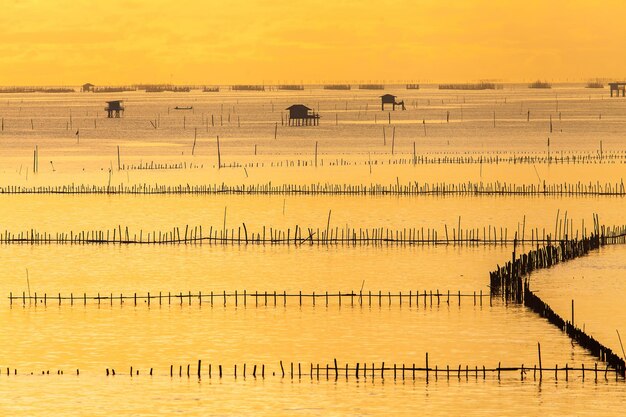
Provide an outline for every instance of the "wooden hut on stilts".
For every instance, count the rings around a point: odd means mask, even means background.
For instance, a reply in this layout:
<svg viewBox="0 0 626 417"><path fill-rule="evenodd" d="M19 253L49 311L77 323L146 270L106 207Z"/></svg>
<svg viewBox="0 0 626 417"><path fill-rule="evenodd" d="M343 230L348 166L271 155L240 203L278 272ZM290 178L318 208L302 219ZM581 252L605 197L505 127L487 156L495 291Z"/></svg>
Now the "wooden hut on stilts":
<svg viewBox="0 0 626 417"><path fill-rule="evenodd" d="M391 94L385 94L381 96L381 110L385 110L385 104L391 104L392 106L392 110L395 111L395 107L397 106L401 106L402 110L406 110L404 103L404 101L396 101L396 96L395 96Z"/></svg>
<svg viewBox="0 0 626 417"><path fill-rule="evenodd" d="M302 104L295 104L289 107L285 110L289 110L289 114L288 123L289 126L315 126L319 125L320 114L313 112L311 111L313 110Z"/></svg>
<svg viewBox="0 0 626 417"><path fill-rule="evenodd" d="M114 100L116 101L107 101L107 106L105 107L105 111L107 111L107 117L110 118L120 118L122 113L124 112L124 110L123 101L119 100Z"/></svg>

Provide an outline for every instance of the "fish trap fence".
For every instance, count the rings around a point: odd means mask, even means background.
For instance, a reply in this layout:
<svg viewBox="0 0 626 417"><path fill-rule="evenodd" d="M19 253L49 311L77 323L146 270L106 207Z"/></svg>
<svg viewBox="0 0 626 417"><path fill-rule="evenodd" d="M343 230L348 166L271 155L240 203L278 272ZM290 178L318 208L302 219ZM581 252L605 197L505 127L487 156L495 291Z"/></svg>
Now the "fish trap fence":
<svg viewBox="0 0 626 417"><path fill-rule="evenodd" d="M24 291L19 295L9 294L10 305L34 306L43 305L86 305L90 304L105 305L171 305L190 305L261 307L276 306L330 306L392 306L408 306L459 305L466 305L482 306L484 298L491 306L491 296L481 290L472 292L452 291L442 291L432 290L396 292L386 291L331 291L287 293L287 291L232 291L164 292L126 295L113 293L92 295L71 293L67 295L46 293L30 295Z"/></svg>
<svg viewBox="0 0 626 417"><path fill-rule="evenodd" d="M8 185L0 187L0 194L84 194L175 195L211 195L215 194L234 195L242 194L250 195L399 195L416 196L420 195L451 196L489 195L502 196L508 195L529 196L626 196L626 189L622 179L614 182L593 182L533 183L488 182L420 183L416 181L389 183L352 184L328 183L294 184L275 184L271 182L255 184L204 184L192 185L188 184L170 185L153 183L107 185L83 184L75 184L40 186L30 186Z"/></svg>
<svg viewBox="0 0 626 417"><path fill-rule="evenodd" d="M559 315L545 302L529 289L528 283L526 283L524 294L524 305L543 318L566 333L571 339L610 366L622 377L626 376L626 362L609 348L581 329L575 326L573 322L573 316L571 322L564 319ZM573 301L572 303L572 311L573 309Z"/></svg>
<svg viewBox="0 0 626 417"><path fill-rule="evenodd" d="M535 270L546 269L558 264L586 255L591 251L599 248L609 242L614 243L623 243L622 235L607 239L604 235L593 234L589 237L585 237L580 240L562 240L556 243L548 242L545 246L532 250L517 257L514 249L511 260L502 266L498 265L495 271L490 272L490 284L492 293L497 294L520 303L523 302L524 288L524 278Z"/></svg>
<svg viewBox="0 0 626 417"><path fill-rule="evenodd" d="M86 230L53 233L31 229L20 232L0 231L0 244L114 244L137 245L163 244L256 245L375 245L472 245L545 244L550 245L553 240L550 234L545 229L531 228L529 237L524 223L519 239L516 231L509 233L508 228L485 226L481 228L463 228L459 225L449 228L445 224L443 230L431 228L410 228L395 229L384 227L358 228L330 226L330 220L325 228L302 227L296 224L294 228L280 229L264 226L258 231L248 231L245 222L235 228L192 226L187 225L182 229L177 227L164 231L145 231L131 232L128 227L119 226L115 228L104 230ZM626 243L626 226L603 227L602 232L603 243ZM558 237L567 240L569 230L573 231L573 222L554 230ZM588 241L583 223L581 242Z"/></svg>
<svg viewBox="0 0 626 417"><path fill-rule="evenodd" d="M457 155L452 154L430 156L421 154L410 155L405 152L395 152L396 157L388 157L389 154L368 155L367 159L355 159L324 157L318 157L291 159L277 159L270 161L226 162L216 161L212 163L208 161L199 164L185 161L175 162L143 161L139 163L120 163L118 170L174 170L201 169L205 167L224 169L263 168L314 168L327 166L332 167L361 167L454 165L531 165L535 164L546 165L602 165L621 164L626 163L626 154L620 153L605 153L601 156L597 153L588 153L553 155L548 156L544 154L524 155Z"/></svg>
<svg viewBox="0 0 626 417"><path fill-rule="evenodd" d="M448 381L452 379L463 380L499 380L512 376L522 381L531 379L535 381L551 378L556 381L560 379L567 381L578 377L583 382L587 378L596 381L613 379L618 382L624 382L624 377L616 370L608 366L600 367L595 362L593 367L585 368L584 363L578 366L558 365L544 367L535 365L503 366L499 363L495 366L459 364L442 366L429 364L428 354L425 364L420 366L415 363L388 363L362 362L339 364L336 358L330 363L296 362L284 362L280 360L278 364L246 363L227 365L216 363L207 363L200 360L192 364L172 364L167 368L140 368L129 366L122 370L113 368L105 368L101 373L108 378L125 376L132 378L137 378L142 376L155 377L213 379L238 378L293 380L316 380L337 381L341 379L350 380L414 380L421 379L427 383L441 379ZM25 374L7 366L5 376L14 376ZM36 373L43 375L51 375L49 370ZM57 370L56 375L66 374L61 370ZM76 375L81 375L80 369L75 370Z"/></svg>
<svg viewBox="0 0 626 417"><path fill-rule="evenodd" d="M623 233L610 236L605 235L606 230L598 224L597 217L594 217L594 233L580 240L574 239L552 243L517 257L514 249L511 261L489 273L492 295L500 295L504 298L518 303L522 303L532 311L545 318L552 324L564 331L571 339L600 359L607 362L611 366L623 377L626 373L626 363L608 347L602 344L590 335L574 325L574 303L572 299L572 318L571 322L564 319L559 315L543 300L530 290L529 275L536 270L543 269L587 255L591 251L596 250L607 244L624 243Z"/></svg>

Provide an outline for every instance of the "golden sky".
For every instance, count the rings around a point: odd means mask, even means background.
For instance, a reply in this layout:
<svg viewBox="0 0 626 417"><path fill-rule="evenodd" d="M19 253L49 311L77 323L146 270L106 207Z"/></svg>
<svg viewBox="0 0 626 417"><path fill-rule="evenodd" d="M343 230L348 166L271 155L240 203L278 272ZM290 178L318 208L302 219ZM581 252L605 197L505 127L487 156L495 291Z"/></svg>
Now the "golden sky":
<svg viewBox="0 0 626 417"><path fill-rule="evenodd" d="M0 25L0 85L76 85L87 81L97 84L119 84L143 82L172 82L182 84L362 81L388 81L411 80L426 82L496 79L507 81L528 81L539 78L555 81L576 80L599 77L626 77L626 1L536 0L376 0L291 0L1 0Z"/></svg>

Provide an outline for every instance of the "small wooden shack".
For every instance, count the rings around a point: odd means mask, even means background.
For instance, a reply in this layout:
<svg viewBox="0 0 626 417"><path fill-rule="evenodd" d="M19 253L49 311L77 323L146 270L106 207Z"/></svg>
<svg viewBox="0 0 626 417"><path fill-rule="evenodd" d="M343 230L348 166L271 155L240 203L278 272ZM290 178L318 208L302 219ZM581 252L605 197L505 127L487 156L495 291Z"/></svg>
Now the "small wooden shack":
<svg viewBox="0 0 626 417"><path fill-rule="evenodd" d="M616 94L616 98L620 96L620 92L622 93L622 97L626 97L626 82L611 82L609 83L608 83L610 87L610 96L613 97L613 93L615 90Z"/></svg>
<svg viewBox="0 0 626 417"><path fill-rule="evenodd" d="M320 114L313 112L311 111L313 110L302 104L294 104L285 110L289 110L289 114L288 125L301 126L308 126L310 125L315 126L319 125Z"/></svg>
<svg viewBox="0 0 626 417"><path fill-rule="evenodd" d="M123 101L119 100L114 100L116 101L107 101L107 106L105 107L105 111L107 111L107 117L110 118L120 118L122 113L124 112L124 110Z"/></svg>
<svg viewBox="0 0 626 417"><path fill-rule="evenodd" d="M391 104L392 106L392 110L395 111L395 107L397 106L401 106L402 110L406 110L405 108L404 101L397 102L396 100L396 96L395 96L391 94L385 94L381 96L381 108L384 112L385 106L385 104Z"/></svg>
<svg viewBox="0 0 626 417"><path fill-rule="evenodd" d="M86 83L81 87L81 91L84 92L93 92L95 87L94 85L90 83Z"/></svg>

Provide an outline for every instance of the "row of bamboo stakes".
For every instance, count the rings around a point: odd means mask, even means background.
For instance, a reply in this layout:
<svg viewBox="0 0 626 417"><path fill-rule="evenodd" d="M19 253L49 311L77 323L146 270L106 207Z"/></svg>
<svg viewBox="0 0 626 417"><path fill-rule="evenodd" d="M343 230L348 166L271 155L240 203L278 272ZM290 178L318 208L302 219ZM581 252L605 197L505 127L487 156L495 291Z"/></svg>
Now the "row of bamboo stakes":
<svg viewBox="0 0 626 417"><path fill-rule="evenodd" d="M318 151L313 150L314 159L303 158L267 161L232 162L221 164L221 168L309 167L338 166L355 166L414 165L499 165L510 164L514 165L547 164L561 165L618 164L626 163L626 155L616 154L607 156L594 153L579 155L566 155L556 156L548 154L547 156L527 156L514 155L506 157L500 156L453 156L449 155L429 157L425 155L418 155L414 149L412 157L399 157L391 158L377 154L378 158L371 158L371 156L366 160L354 160L343 158L321 157L317 158ZM165 163L165 162L145 161L137 164L125 163L119 165L119 170L175 170L204 168L204 164L196 164L186 161ZM194 138L191 155L195 154L197 139ZM255 143L254 148L254 155L259 155L259 148ZM391 155L398 154L392 146ZM315 147L319 148L317 141Z"/></svg>
<svg viewBox="0 0 626 417"><path fill-rule="evenodd" d="M516 258L515 248L511 260L502 266L498 265L495 271L490 272L490 284L491 290L494 295L498 294L507 299L511 299L519 303L523 303L524 295L524 279L535 270L549 268L559 263L574 259L586 255L592 250L596 249L608 243L624 243L623 235L615 240L599 233L593 233L588 237L584 237L579 240L575 238L561 240L554 243L549 242L544 246L522 254Z"/></svg>
<svg viewBox="0 0 626 417"><path fill-rule="evenodd" d="M169 163L161 162L150 161L148 162L142 162L138 164L121 164L119 170L135 170L139 171L156 170L173 170L196 169L200 169L204 168L204 164L198 164L185 161L181 162L173 162Z"/></svg>
<svg viewBox="0 0 626 417"><path fill-rule="evenodd" d="M141 183L130 185L121 183L117 185L72 184L44 186L26 186L10 185L0 186L0 194L131 194L148 195L153 194L194 195L236 194L255 195L437 195L459 195L468 196L477 195L576 196L626 196L626 190L623 181L600 183L601 182L551 183L542 182L535 184L531 183L521 184L497 181L493 182L472 182L448 183L444 182L432 183L420 183L416 181L400 183L399 179L394 183L346 184L330 183L290 184L275 184L271 182L255 184L203 184L195 185L187 184L173 185Z"/></svg>
<svg viewBox="0 0 626 417"><path fill-rule="evenodd" d="M240 305L244 306L265 307L272 305L276 307L280 305L287 307L287 300L297 300L297 305L301 307L308 304L314 307L319 304L327 306L332 303L340 307L345 304L351 307L357 306L388 306L397 305L420 306L420 298L423 307L443 304L449 305L457 300L457 305L461 306L461 299L468 299L473 300L473 306L483 305L483 299L488 298L491 307L491 294L483 294L482 290L471 293L458 291L454 292L441 292L437 290L412 291L393 293L389 291L364 291L330 292L326 291L306 293L301 292L293 293L270 291L258 291L250 292L246 290L240 291L202 292L154 293L125 295L112 293L92 295L71 293L67 295L58 294L27 295L25 291L20 295L9 294L10 306L21 300L23 306L56 303L61 306L63 301L71 306L82 304L86 306L88 302L100 305L109 303L112 307L114 303L122 305L128 302L135 306L143 303L150 307L153 303L160 305L192 305L192 301L199 305L208 304L212 307L217 304L225 307L230 303L236 307Z"/></svg>
<svg viewBox="0 0 626 417"><path fill-rule="evenodd" d="M557 213L557 220L555 224L555 239L548 235L545 245L541 247L537 243L537 248L516 257L517 244L521 242L516 232L514 239L511 261L507 262L502 266L498 265L496 269L490 273L490 287L493 295L500 295L507 299L511 299L519 303L523 303L524 289L524 279L535 270L550 268L556 264L584 256L591 251L608 244L626 244L626 226L619 226L609 227L600 224L599 216L594 213L592 230L589 236L583 226L582 236L579 240L578 234L572 237L571 228L561 228L560 213ZM567 213L565 213L565 224L568 224Z"/></svg>
<svg viewBox="0 0 626 417"><path fill-rule="evenodd" d="M480 165L508 163L517 164L532 164L539 163L556 164L560 163L555 158L550 157L543 161L538 162L531 158L511 162L505 161L497 162L488 162L480 160L472 161L463 161L459 158L434 158L425 162L423 157L403 158L373 159L369 158L365 161L357 161L340 158L317 158L317 141L315 147L314 159L289 159L284 161L244 162L221 162L221 155L218 155L218 165L205 164L209 167L222 169L253 168L313 167L322 167L326 165L331 167L342 166L367 166L371 167L389 165L429 165L452 164L458 165L465 164L475 164ZM177 162L163 162L147 161L136 164L128 163L118 163L118 170L133 171L171 170L200 169L204 168L205 163L194 163L185 161ZM561 160L560 164L624 164L626 160L610 161L603 159L596 160L592 159L575 159L571 161ZM34 173L39 173L38 150L34 151L33 168ZM195 139L192 149L192 155L195 153ZM254 144L254 154L257 155L257 145Z"/></svg>
<svg viewBox="0 0 626 417"><path fill-rule="evenodd" d="M454 156L447 154L430 157L423 154L418 155L416 151L416 142L413 140L413 153L412 158L393 158L371 159L371 153L368 153L368 160L350 160L342 158L328 159L328 166L369 166L371 172L372 166L397 165L470 164L479 164L482 172L482 165L506 163L513 164L533 164L537 163L558 164L591 164L608 163L613 164L626 162L626 153L615 152L605 155L600 141L600 151L595 153L577 153L564 155L562 150L559 156L550 155L549 140L547 154L526 153L503 156L496 152L494 156L488 156L482 153L478 156ZM277 161L230 162L222 164L221 157L219 135L216 139L217 149L217 168L231 168L298 167L313 167L324 166L325 158L318 158L318 141L315 142L314 153L314 159L288 159ZM148 161L135 164L121 162L120 147L118 144L117 149L117 170L167 170L200 169L205 165L185 161L179 162L162 162ZM33 154L33 173L39 173L39 153L38 148L36 144ZM190 155L194 156L197 142L197 132L195 132ZM391 148L391 155L394 156L395 142L395 127ZM76 134L77 144L80 139L79 130ZM257 144L254 144L254 155L257 155ZM53 161L50 162L54 171ZM386 147L386 138L383 143Z"/></svg>
<svg viewBox="0 0 626 417"><path fill-rule="evenodd" d="M300 380L307 377L311 380L320 380L337 381L344 376L347 381L352 377L374 380L378 378L385 380L386 376L395 380L415 380L422 377L427 384L434 378L436 382L440 377L449 380L456 377L460 382L464 376L465 380L472 378L486 380L488 374L495 376L499 382L502 374L519 374L521 380L529 380L531 371L533 381L543 381L544 373L554 375L554 380L559 380L559 374L564 375L565 381L569 381L571 373L579 372L584 382L586 373L591 374L596 383L602 376L607 382L609 373L615 373L615 381L623 381L618 372L607 365L604 370L598 368L598 363L595 363L593 368L585 368L584 363L577 367L572 367L567 364L562 368L555 364L554 368L541 366L540 344L538 344L540 366L502 366L500 361L496 367L458 365L458 368L447 365L443 367L429 365L428 352L426 355L425 366L416 366L416 363L387 365L383 362L379 364L358 363L351 365L339 366L337 359L325 364L315 363L290 362L287 367L281 360L278 367L271 368L268 364L244 364L239 367L236 363L230 367L210 363L203 369L202 360L198 360L196 366L192 368L191 364L181 365L170 365L168 372L155 372L154 368L147 369L141 375L156 376L167 376L171 378L196 377L200 380L204 377L209 379L230 377L255 378L277 377L281 379ZM107 368L103 371L107 377L126 375L132 378L140 376L140 370L130 365L127 373L117 371L113 368ZM12 370L7 366L5 376L18 376L16 367ZM42 371L40 375L51 375L49 371ZM57 375L64 375L63 370L57 370ZM76 375L80 375L80 370L76 368Z"/></svg>
<svg viewBox="0 0 626 417"><path fill-rule="evenodd" d="M508 287L507 297L524 304L566 332L572 339L607 363L605 379L610 365L615 373L616 380L625 376L626 368L624 361L607 348L575 326L570 322L564 320L559 316L542 300L530 291L527 278L523 286L523 297L519 295L520 279L537 268L548 268L557 263L583 256L592 250L609 243L623 243L624 235L612 236L607 234L607 228L600 226L597 216L594 216L594 232L588 237L584 236L580 241L576 239L568 240L567 236L557 244L548 243L545 247L523 254L517 259L515 255L515 243L511 262L491 274L492 295L502 290L502 286ZM521 380L530 369L523 366L502 368L499 363L497 368L486 369L483 365L483 379L487 372L497 372L500 380L500 373L504 371L520 372ZM325 298L327 306L330 297L336 297L340 306L343 297L349 297L352 307L357 293L353 291L348 293L324 294L318 295ZM402 365L402 379L408 371L415 377L416 372L425 372L427 381L432 368L428 368L428 355L425 368L409 367ZM554 371L557 380L559 371L558 365L553 369L543 367L541 363L541 350L538 344L539 358L539 367L533 366L533 374L535 378L538 369L541 381L544 371ZM311 296L313 306L316 299L315 292L309 295L297 294L288 294L284 291L282 295L285 307L288 297L298 297L301 306L303 297ZM196 295L190 292L184 296L182 292L177 296L181 305L185 296L190 305L192 298L197 297L198 303L202 303L203 296L200 292ZM162 292L157 296L139 296L135 293L132 298L137 306L137 300L145 299L149 305L151 299L158 299L160 305L163 301ZM37 306L37 295L27 298L23 291L22 297L10 295L11 305L13 300L21 298L24 305L34 299ZM570 371L580 371L584 380L585 369L583 364L580 368L571 368L567 366L560 371L565 373L566 381ZM377 369L373 363L371 370L373 377L379 370L383 379L385 370L391 371L392 368L385 368L384 363ZM234 297L236 306L240 295L236 292L228 294L223 292L224 305L226 305L228 297ZM115 298L112 294L108 296L89 297L93 300L97 300L98 304L107 299L112 303ZM268 304L268 292L261 294L257 290L254 294L256 307L260 296ZM326 364L326 377L329 378L329 370L334 369L336 378L338 377L339 369L335 360L334 368ZM378 295L379 306L384 298L387 298L391 306L392 294L383 295L381 290ZM428 295L425 290L423 295L418 292L415 296L416 304L419 305L419 297L423 296L423 302L425 306ZM430 291L430 302L432 306L434 295L439 303L442 295L438 291L434 294ZM242 295L245 306L249 297L254 296L245 290ZM364 294L360 290L357 302L363 304ZM275 306L281 296L274 291L273 296ZM120 295L117 299L122 303L131 297ZM215 293L206 296L213 306ZM400 306L404 297L400 291L397 296ZM371 307L372 301L371 290L366 296ZM413 295L410 290L407 301L412 305ZM59 304L68 297L61 297L60 292L57 297ZM298 379L303 376L300 365L298 363ZM359 364L353 369L358 379L359 373ZM363 376L367 376L367 365L363 365ZM198 376L201 377L201 360L198 364ZM394 378L397 377L398 367L394 364ZM48 296L44 293L43 304L47 304ZM85 306L88 298L84 293L82 299ZM285 378L285 371L281 360L282 377ZM309 375L313 378L314 372L312 363ZM482 306L483 295L481 291L478 297ZM596 382L598 372L596 363L594 371ZM319 378L319 363L316 368L316 377ZM446 377L450 376L449 365L446 369ZM168 293L167 299L170 304L172 293ZM262 377L265 377L265 364L262 368ZM450 294L448 290L446 302L450 302ZM73 294L70 294L70 304L74 302ZM295 375L291 362L291 378ZM170 366L170 376L173 376L173 365ZM469 367L465 367L466 376L469 375ZM462 294L458 291L459 306ZM256 364L252 375L256 378ZM457 373L460 379L461 371L460 365ZM182 376L182 365L179 369L179 376ZM439 371L435 366L435 379ZM219 365L220 378L223 366ZM209 365L209 379L211 376L211 365ZM346 365L346 375L351 371ZM476 306L476 291L473 295ZM478 378L478 367L476 367L476 377ZM623 230L623 228L613 228L613 230ZM464 297L471 296L470 294L463 294ZM186 370L189 376L189 364ZM134 375L131 367L130 376ZM377 297L374 293L374 303ZM235 366L234 377L237 373ZM269 299L273 298L270 292Z"/></svg>
<svg viewBox="0 0 626 417"><path fill-rule="evenodd" d="M413 228L393 229L381 227L364 228L338 227L330 227L330 210L326 228L306 228L296 225L294 229L280 229L263 226L259 232L249 231L244 223L236 228L216 227L211 226L208 230L200 226L190 227L186 225L182 232L178 226L167 231L137 232L131 234L127 226L123 229L121 225L116 228L104 230L90 230L49 233L32 229L21 232L0 231L0 244L115 244L140 245L173 244L246 245L250 244L265 245L362 245L451 245L494 245L551 243L555 239L562 240L574 235L573 241L578 241L579 231L582 236L581 242L587 242L585 226L574 232L573 219L557 219L553 236L544 229L531 228L529 237L525 221L518 228L513 238L509 238L509 228L484 227L480 228L462 228L460 216L456 226L450 229L444 224L444 231L428 228ZM626 226L602 227L603 239L612 243L626 243Z"/></svg>
<svg viewBox="0 0 626 417"><path fill-rule="evenodd" d="M625 243L624 236L607 236L605 228L600 226L597 216L594 214L594 230L589 237L585 236L581 239L568 239L567 236L562 240L553 243L549 242L544 246L520 255L516 258L515 243L512 259L503 266L490 273L490 284L492 295L500 295L506 299L524 305L566 333L572 340L615 369L616 374L626 378L626 365L625 361L590 335L574 325L574 303L572 299L572 321L567 321L560 316L545 302L538 296L530 290L529 276L534 270L549 268L557 264L585 256L590 252L608 244Z"/></svg>
<svg viewBox="0 0 626 417"><path fill-rule="evenodd" d="M340 158L330 159L318 158L316 154L313 159L291 159L284 161L256 162L220 162L221 157L218 157L218 164L206 164L207 167L223 169L250 168L280 168L287 167L291 168L300 167L322 167L326 165L331 167L344 166L362 166L377 167L375 166L419 165L417 158L369 159L366 161L356 161ZM169 170L198 169L204 168L205 164L199 164L187 163L187 161L168 163L150 161L134 164L122 164L120 170L132 171ZM605 161L582 161L578 160L577 164L603 164L608 163ZM464 164L461 162L443 162L433 162L430 164ZM482 166L487 165L476 161L474 164ZM254 147L255 156L257 153L257 144ZM620 164L626 163L626 160L616 162ZM551 164L550 159L546 163ZM530 165L535 163L527 162Z"/></svg>
<svg viewBox="0 0 626 417"><path fill-rule="evenodd" d="M617 375L621 375L622 378L626 378L626 362L609 348L581 329L574 324L574 302L572 299L572 320L568 321L564 319L553 310L550 306L534 293L530 289L528 281L524 282L524 305L542 317L546 318L547 321L563 331L574 341L580 346L587 350L604 362L610 367L614 369Z"/></svg>

